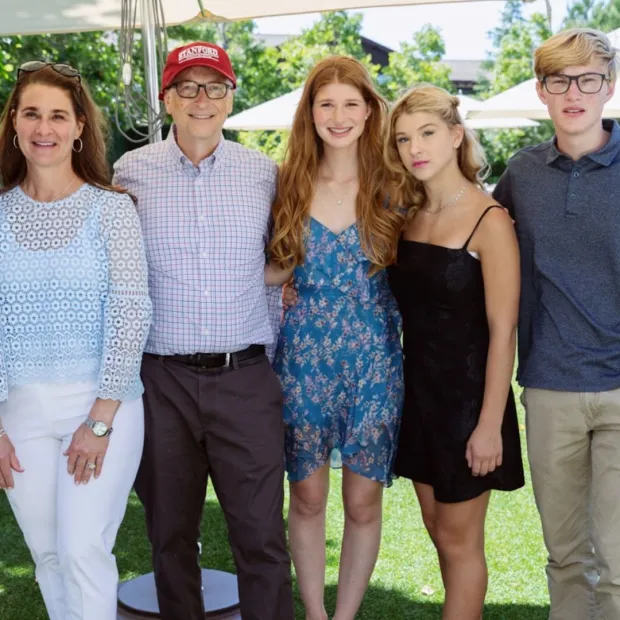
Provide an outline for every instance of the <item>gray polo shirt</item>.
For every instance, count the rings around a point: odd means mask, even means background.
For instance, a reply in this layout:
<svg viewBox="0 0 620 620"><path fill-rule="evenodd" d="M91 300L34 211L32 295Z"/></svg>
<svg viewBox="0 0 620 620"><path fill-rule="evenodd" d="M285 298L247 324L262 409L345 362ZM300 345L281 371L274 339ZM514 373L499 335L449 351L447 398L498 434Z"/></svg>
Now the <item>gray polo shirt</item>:
<svg viewBox="0 0 620 620"><path fill-rule="evenodd" d="M602 127L611 134L608 143L598 151L574 161L558 151L554 140L522 150L511 159L493 194L495 199L509 210L515 219L521 254L522 284L518 337L519 368L518 379L523 386L565 391L600 392L620 387L620 126L614 121L605 120Z"/></svg>

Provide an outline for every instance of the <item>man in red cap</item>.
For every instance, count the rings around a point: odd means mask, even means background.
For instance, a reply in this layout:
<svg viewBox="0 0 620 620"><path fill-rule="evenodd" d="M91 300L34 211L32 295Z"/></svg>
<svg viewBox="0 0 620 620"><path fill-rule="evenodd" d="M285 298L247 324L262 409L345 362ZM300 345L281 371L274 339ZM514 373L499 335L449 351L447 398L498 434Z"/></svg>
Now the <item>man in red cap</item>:
<svg viewBox="0 0 620 620"><path fill-rule="evenodd" d="M290 569L283 520L284 437L281 388L264 350L275 342L279 315L277 304L269 304L264 282L265 248L268 240L270 211L276 188L277 166L265 156L222 138L222 127L232 108L236 78L226 51L210 43L190 43L171 52L164 69L161 97L174 123L167 140L126 154L115 164L115 181L136 196L149 264L149 289L154 308L154 317L143 361L142 376L145 387L145 448L135 487L145 509L148 533L150 537L161 618L165 620L204 620L197 542L209 476L228 523L229 537L238 573L241 614L244 620L294 620Z"/></svg>

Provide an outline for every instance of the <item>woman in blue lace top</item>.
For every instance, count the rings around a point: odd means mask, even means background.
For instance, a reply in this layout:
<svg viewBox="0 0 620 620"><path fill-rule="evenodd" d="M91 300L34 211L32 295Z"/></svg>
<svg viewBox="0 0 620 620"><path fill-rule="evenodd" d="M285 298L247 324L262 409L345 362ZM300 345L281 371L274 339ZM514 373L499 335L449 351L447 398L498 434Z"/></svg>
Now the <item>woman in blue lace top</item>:
<svg viewBox="0 0 620 620"><path fill-rule="evenodd" d="M138 371L151 317L145 256L138 219L131 197L110 187L100 115L77 71L65 65L35 61L23 64L2 116L0 131L0 172L3 187L0 191L0 488L4 488L36 565L36 576L51 620L116 620L117 570L112 550L141 456L143 437L142 385Z"/></svg>

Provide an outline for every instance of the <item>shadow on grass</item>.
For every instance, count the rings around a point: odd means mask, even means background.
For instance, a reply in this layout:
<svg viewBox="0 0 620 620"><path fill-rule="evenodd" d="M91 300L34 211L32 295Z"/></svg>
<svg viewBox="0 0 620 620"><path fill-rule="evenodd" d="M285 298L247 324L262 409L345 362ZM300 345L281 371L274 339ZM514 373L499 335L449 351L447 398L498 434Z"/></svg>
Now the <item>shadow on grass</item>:
<svg viewBox="0 0 620 620"><path fill-rule="evenodd" d="M440 620L442 607L440 603L413 600L408 596L398 591L371 584L367 592L362 605L355 619L360 620ZM490 603L485 605L484 620L547 620L549 612L548 606L537 606L525 604L498 604ZM336 598L336 585L331 585L326 587L326 605L328 612L333 614ZM297 615L298 620L302 620L305 616Z"/></svg>
<svg viewBox="0 0 620 620"><path fill-rule="evenodd" d="M4 494L0 494L0 620L46 620L47 616L35 579L32 561ZM137 498L133 494L129 501L125 519L119 533L115 550L121 581L152 571L150 549L146 535L143 510ZM357 618L361 620L438 620L441 615L441 604L414 600L405 593L373 584L369 589ZM228 542L226 526L220 507L214 500L206 501L202 525L202 547L201 564L205 567L214 568L234 573L235 569ZM547 620L548 608L544 606L509 604L504 605L489 603L485 609L484 620ZM333 612L336 598L336 585L328 585L326 589L326 603L328 610ZM296 619L301 620L305 617L296 584L295 595Z"/></svg>

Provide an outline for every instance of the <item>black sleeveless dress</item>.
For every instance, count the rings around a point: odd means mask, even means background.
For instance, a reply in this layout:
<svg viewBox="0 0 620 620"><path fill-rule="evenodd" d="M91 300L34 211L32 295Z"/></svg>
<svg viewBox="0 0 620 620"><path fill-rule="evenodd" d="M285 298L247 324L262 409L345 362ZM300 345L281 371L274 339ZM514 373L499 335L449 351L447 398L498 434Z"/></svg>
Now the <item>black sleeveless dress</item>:
<svg viewBox="0 0 620 620"><path fill-rule="evenodd" d="M474 477L466 461L467 443L478 422L483 401L489 336L481 262L468 252L467 247L477 228L491 206L485 210L462 249L455 249L414 241L400 240L397 263L388 270L390 285L403 317L405 398L400 436L394 469L394 474L433 486L436 501L452 503L473 499L489 489L514 490L524 485L524 479L518 423L513 392L509 391L502 427L503 449L503 464L493 472L481 477Z"/></svg>

